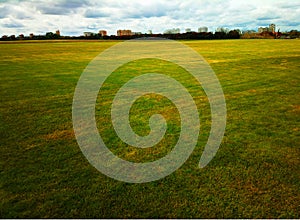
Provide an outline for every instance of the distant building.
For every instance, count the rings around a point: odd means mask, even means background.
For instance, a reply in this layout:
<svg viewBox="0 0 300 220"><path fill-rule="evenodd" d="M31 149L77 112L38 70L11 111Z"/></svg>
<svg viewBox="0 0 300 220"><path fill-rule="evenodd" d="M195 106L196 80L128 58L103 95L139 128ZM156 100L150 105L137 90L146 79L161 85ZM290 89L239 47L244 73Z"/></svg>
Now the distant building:
<svg viewBox="0 0 300 220"><path fill-rule="evenodd" d="M85 32L83 33L85 37L89 37L93 36L93 33L91 32Z"/></svg>
<svg viewBox="0 0 300 220"><path fill-rule="evenodd" d="M129 36L133 35L132 31L130 30L117 30L117 36Z"/></svg>
<svg viewBox="0 0 300 220"><path fill-rule="evenodd" d="M259 27L258 29L258 33L266 32L270 32L275 33L276 32L275 28L276 30L276 25L274 24L270 24L269 27Z"/></svg>
<svg viewBox="0 0 300 220"><path fill-rule="evenodd" d="M200 33L204 33L208 32L208 28L204 26L199 28L198 29L199 34Z"/></svg>
<svg viewBox="0 0 300 220"><path fill-rule="evenodd" d="M191 29L192 28L187 28L186 27L185 32L188 33L192 32Z"/></svg>
<svg viewBox="0 0 300 220"><path fill-rule="evenodd" d="M252 34L257 32L254 30L246 30L245 32L244 30L242 34L249 33L247 34Z"/></svg>
<svg viewBox="0 0 300 220"><path fill-rule="evenodd" d="M269 28L267 27L259 27L258 29L258 33L267 32L269 31Z"/></svg>
<svg viewBox="0 0 300 220"><path fill-rule="evenodd" d="M105 30L100 30L99 33L101 36L107 36L107 31Z"/></svg>
<svg viewBox="0 0 300 220"><path fill-rule="evenodd" d="M276 25L274 24L270 24L269 27L269 32L275 33L276 31Z"/></svg>
<svg viewBox="0 0 300 220"><path fill-rule="evenodd" d="M258 29L258 33L261 33L267 31L267 28L265 27L259 27Z"/></svg>
<svg viewBox="0 0 300 220"><path fill-rule="evenodd" d="M172 28L174 29L169 29L164 32L164 34L180 34L180 29L178 28Z"/></svg>
<svg viewBox="0 0 300 220"><path fill-rule="evenodd" d="M228 32L228 29L223 27L219 27L215 29L217 30L214 32L221 32L225 33Z"/></svg>
<svg viewBox="0 0 300 220"><path fill-rule="evenodd" d="M32 33L30 33L29 37L32 38L34 37L34 34Z"/></svg>
<svg viewBox="0 0 300 220"><path fill-rule="evenodd" d="M59 36L60 36L60 31L58 30L56 30L56 35Z"/></svg>
<svg viewBox="0 0 300 220"><path fill-rule="evenodd" d="M22 34L21 34L17 37L20 39L24 39L24 35Z"/></svg>

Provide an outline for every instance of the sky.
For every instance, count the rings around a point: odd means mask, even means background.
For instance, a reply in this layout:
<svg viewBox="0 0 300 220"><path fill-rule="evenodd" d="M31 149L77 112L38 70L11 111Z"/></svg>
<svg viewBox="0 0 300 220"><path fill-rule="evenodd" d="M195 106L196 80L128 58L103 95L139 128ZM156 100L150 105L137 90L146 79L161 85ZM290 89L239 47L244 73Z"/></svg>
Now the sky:
<svg viewBox="0 0 300 220"><path fill-rule="evenodd" d="M36 35L60 30L61 35L76 36L83 35L83 32L93 32L98 33L99 30L107 30L109 35L116 35L118 29L129 29L135 32L147 33L149 29L154 33L163 33L166 29L180 28L181 32L185 32L185 28L189 28L193 31L197 31L199 27L206 26L209 30L213 32L219 27L244 30L257 30L261 26L267 26L272 23L276 23L276 30L284 31L293 30L300 30L300 0L0 0L0 37L3 35L16 35L23 34L27 37L31 32Z"/></svg>

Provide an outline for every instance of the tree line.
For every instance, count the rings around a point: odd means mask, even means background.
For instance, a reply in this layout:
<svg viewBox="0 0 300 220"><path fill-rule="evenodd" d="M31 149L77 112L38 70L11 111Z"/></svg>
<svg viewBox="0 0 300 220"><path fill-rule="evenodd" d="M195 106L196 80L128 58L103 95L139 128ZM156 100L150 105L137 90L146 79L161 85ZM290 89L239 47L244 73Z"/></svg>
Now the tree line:
<svg viewBox="0 0 300 220"><path fill-rule="evenodd" d="M114 35L106 36L101 36L101 34L93 34L90 36L61 36L55 33L48 32L44 35L33 35L29 36L19 35L17 38L15 35L7 36L5 35L0 38L1 41L26 40L46 40L63 39L86 40L90 39L97 40L126 40L138 38L151 37L157 37L170 39L177 40L206 40L229 39L237 39L244 38L242 39L257 38L291 38L291 39L300 37L300 31L295 30L285 33L276 32L278 33L267 32L259 33L254 33L247 31L243 33L239 30L231 30L229 31L221 31L213 33L211 32L193 32L173 34L144 34L130 35L118 36Z"/></svg>

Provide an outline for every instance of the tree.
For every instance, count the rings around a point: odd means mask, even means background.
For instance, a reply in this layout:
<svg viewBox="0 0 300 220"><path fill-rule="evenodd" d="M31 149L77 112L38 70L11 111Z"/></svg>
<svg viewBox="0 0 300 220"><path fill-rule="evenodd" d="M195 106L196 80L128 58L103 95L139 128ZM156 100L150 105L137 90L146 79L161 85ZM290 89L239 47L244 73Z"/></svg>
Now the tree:
<svg viewBox="0 0 300 220"><path fill-rule="evenodd" d="M226 35L227 36L225 32L215 32L214 37L216 39L226 39Z"/></svg>
<svg viewBox="0 0 300 220"><path fill-rule="evenodd" d="M296 30L291 30L289 34L290 38L299 38L300 36L300 32L299 32Z"/></svg>
<svg viewBox="0 0 300 220"><path fill-rule="evenodd" d="M236 30L231 30L228 34L228 38L233 39L239 39L240 37L240 33Z"/></svg>
<svg viewBox="0 0 300 220"><path fill-rule="evenodd" d="M47 32L46 34L46 38L49 39L53 39L54 35L52 32Z"/></svg>

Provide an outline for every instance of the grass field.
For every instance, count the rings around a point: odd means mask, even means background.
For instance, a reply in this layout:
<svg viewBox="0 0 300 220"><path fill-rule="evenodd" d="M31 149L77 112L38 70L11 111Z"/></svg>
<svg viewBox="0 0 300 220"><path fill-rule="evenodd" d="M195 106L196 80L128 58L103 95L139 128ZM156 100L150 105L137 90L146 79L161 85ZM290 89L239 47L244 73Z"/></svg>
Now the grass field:
<svg viewBox="0 0 300 220"><path fill-rule="evenodd" d="M198 163L210 130L210 117L209 104L205 94L183 70L166 62L148 59L132 62L118 69L106 82L99 95L96 115L99 131L112 151L119 156L132 161L150 161L160 158L171 150L178 138L178 112L168 100L159 96L146 96L138 100L133 107L131 120L133 128L139 135L146 135L149 130L147 122L150 115L161 112L168 120L169 126L165 138L155 147L145 150L138 150L132 147L127 147L117 138L110 121L109 108L114 93L131 77L136 76L150 69L160 71L181 81L193 96L200 112L201 124L201 132L197 146L187 162L179 169L170 175L158 181L141 184L133 184L116 181L102 174L89 164L77 144L72 127L72 100L77 82L84 69L93 58L117 42L54 42L17 44L0 43L0 94L1 98L0 115L1 152L0 171L0 217L7 218L164 218L300 218L300 45L300 40L222 40L218 41L182 41L187 45L199 52L208 62L218 77L224 91L227 107L227 124L225 136L219 150L213 160L203 169L198 169ZM142 111L148 113L138 115Z"/></svg>

